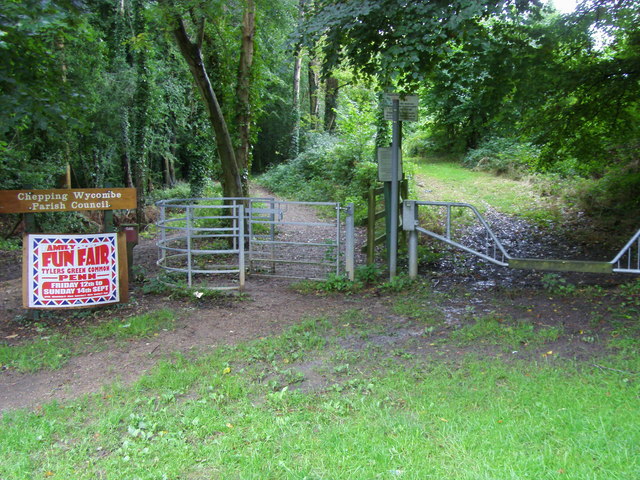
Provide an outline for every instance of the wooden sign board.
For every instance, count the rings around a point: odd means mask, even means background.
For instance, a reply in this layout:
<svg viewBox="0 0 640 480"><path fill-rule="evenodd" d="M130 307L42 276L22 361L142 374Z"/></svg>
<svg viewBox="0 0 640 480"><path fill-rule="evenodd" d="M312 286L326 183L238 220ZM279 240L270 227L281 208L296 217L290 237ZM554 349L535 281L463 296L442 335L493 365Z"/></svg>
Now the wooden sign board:
<svg viewBox="0 0 640 480"><path fill-rule="evenodd" d="M104 189L63 189L41 190L0 190L0 213L41 213L57 211L110 210L123 209L136 209L136 188L106 188Z"/></svg>
<svg viewBox="0 0 640 480"><path fill-rule="evenodd" d="M62 308L77 308L124 302L128 300L127 258L124 232L81 235L63 234L25 234L23 252L23 304L25 308L51 309Z"/></svg>

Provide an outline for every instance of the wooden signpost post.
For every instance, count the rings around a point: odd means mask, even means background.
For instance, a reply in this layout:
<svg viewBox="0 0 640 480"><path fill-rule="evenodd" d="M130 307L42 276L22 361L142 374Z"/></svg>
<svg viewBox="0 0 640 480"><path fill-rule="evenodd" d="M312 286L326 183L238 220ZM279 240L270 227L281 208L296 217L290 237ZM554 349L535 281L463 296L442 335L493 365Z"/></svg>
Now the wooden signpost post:
<svg viewBox="0 0 640 480"><path fill-rule="evenodd" d="M78 308L128 301L128 280L126 236L124 232L112 233L113 225L105 225L106 232L97 234L33 233L33 228L28 228L23 243L23 304L25 308L35 309L58 308ZM107 215L116 209L136 209L136 190L132 188L107 188L103 189L0 190L0 213L24 213L26 224L33 225L34 214L49 212L65 212L93 210L104 210Z"/></svg>

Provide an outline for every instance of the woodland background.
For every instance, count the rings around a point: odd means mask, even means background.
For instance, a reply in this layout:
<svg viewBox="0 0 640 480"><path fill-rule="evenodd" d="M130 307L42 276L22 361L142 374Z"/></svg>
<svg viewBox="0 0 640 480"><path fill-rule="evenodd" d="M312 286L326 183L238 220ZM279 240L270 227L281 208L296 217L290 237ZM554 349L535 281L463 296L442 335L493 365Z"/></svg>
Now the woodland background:
<svg viewBox="0 0 640 480"><path fill-rule="evenodd" d="M472 0L409 2L401 0L234 0L230 1L66 0L4 0L0 15L0 189L60 187L68 164L73 187L133 186L138 189L140 206L162 197L165 187L179 187L185 196L246 194L249 175L263 174L262 181L274 191L306 200L354 201L363 208L362 194L376 181L375 146L389 144L389 124L381 119L380 102L383 91L419 94L421 101L420 122L404 125L404 149L406 157L453 158L467 166L518 178L545 179L550 195L564 195L569 204L606 228L637 228L640 197L640 9L635 0L586 0L571 14L561 14L550 5L531 1ZM48 221L75 229L91 228L74 214L52 214ZM145 221L140 207L138 221Z"/></svg>

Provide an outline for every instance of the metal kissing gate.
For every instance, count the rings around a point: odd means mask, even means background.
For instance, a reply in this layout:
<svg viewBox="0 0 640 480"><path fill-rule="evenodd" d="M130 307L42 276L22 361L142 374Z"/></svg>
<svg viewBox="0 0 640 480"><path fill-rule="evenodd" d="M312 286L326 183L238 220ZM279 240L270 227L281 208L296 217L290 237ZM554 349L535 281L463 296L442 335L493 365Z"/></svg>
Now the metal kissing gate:
<svg viewBox="0 0 640 480"><path fill-rule="evenodd" d="M352 280L354 275L354 206L350 204L344 207L337 203L323 202L291 202L267 198L190 198L159 201L160 218L157 223L159 256L157 265L167 273L167 284L183 282L187 285L218 290L243 289L247 273L267 276L306 279L325 279L331 274L347 274ZM318 208L322 217L317 219Z"/></svg>

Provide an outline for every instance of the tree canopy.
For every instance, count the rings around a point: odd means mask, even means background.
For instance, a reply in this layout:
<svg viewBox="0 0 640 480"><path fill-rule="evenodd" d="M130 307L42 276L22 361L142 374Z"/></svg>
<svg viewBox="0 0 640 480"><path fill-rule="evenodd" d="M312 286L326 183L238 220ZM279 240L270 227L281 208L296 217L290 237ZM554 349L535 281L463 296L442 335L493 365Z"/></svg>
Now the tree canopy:
<svg viewBox="0 0 640 480"><path fill-rule="evenodd" d="M67 164L71 167L73 184L80 186L135 185L142 199L154 189L189 180L193 196L201 194L208 178L227 184L226 195L246 194L246 177L253 164L258 170L299 157L296 165L305 163L306 149L322 144L332 152L334 141L318 140L324 129L344 143L347 157L337 170L346 181L368 186L370 166L360 166L365 149L363 122L375 122L379 92L385 89L419 94L423 118L409 133L432 149L461 153L490 145L524 144L538 152L528 167L569 176L603 177L615 170L633 188L640 141L640 11L635 0L584 0L572 14L561 14L539 0L434 0L414 2L403 0L239 0L228 1L70 0L8 0L0 13L0 154L2 158L1 188L54 187ZM383 141L385 127L377 120L379 143Z"/></svg>
<svg viewBox="0 0 640 480"><path fill-rule="evenodd" d="M401 84L413 84L423 81L443 59L447 58L455 47L470 43L478 46L482 41L483 22L493 16L509 15L515 12L525 13L539 4L537 0L491 1L483 0L429 1L413 2L402 0L320 0L315 3L315 11L306 23L302 33L310 44L319 44L323 54L325 71L329 71L344 62L365 76L381 78L383 84L389 81Z"/></svg>

